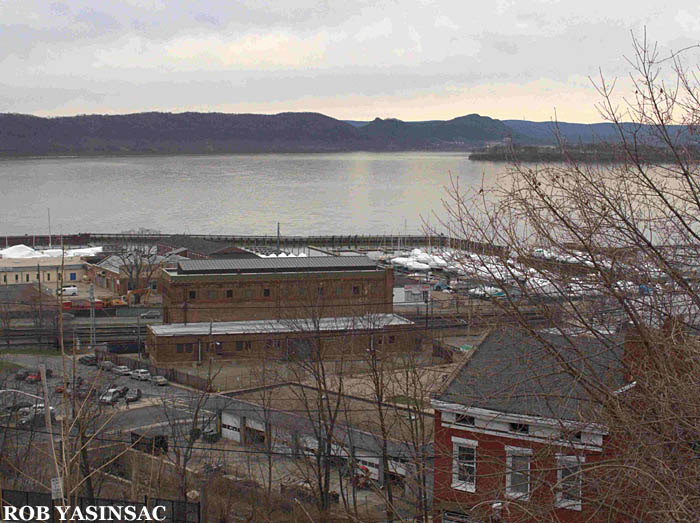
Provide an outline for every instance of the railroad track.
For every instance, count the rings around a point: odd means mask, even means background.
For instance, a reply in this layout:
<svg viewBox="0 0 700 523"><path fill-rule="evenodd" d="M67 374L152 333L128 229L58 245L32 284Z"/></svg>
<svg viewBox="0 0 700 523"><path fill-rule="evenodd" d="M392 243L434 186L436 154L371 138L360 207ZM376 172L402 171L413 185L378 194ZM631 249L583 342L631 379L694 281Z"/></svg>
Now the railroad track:
<svg viewBox="0 0 700 523"><path fill-rule="evenodd" d="M55 347L58 339L56 329L44 329L40 332L35 328L28 327L11 329L0 334L0 353L3 346L7 346L9 341L10 347L38 346L47 347ZM134 342L138 339L137 326L96 326L95 331L96 343ZM75 326L75 330L71 327L64 332L64 346L69 347L73 346L74 333L83 346L90 342L90 325ZM147 329L143 324L140 328L141 341L145 340Z"/></svg>

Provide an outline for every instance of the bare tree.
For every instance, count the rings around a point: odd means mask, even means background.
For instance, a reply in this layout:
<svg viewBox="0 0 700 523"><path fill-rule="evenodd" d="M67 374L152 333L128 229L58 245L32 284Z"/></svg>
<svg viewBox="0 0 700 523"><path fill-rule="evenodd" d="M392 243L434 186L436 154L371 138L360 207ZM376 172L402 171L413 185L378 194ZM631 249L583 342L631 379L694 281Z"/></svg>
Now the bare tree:
<svg viewBox="0 0 700 523"><path fill-rule="evenodd" d="M697 273L700 256L700 152L697 135L700 111L700 86L697 74L683 63L697 48L666 54L643 38L634 38L634 54L629 60L634 96L618 102L612 84L603 76L595 83L602 100L598 108L602 117L616 128L617 140L602 145L614 162L581 162L568 154L568 144L559 136L562 163L511 165L502 179L465 191L455 178L449 190L444 225L450 236L503 247L499 254L456 253L465 272L482 274L504 294L492 300L502 313L539 341L561 370L576 379L595 408L585 413L588 421L608 428L606 456L594 466L581 466L584 501L593 508L592 517L609 520L687 521L696 519L700 509L697 487L700 426L697 419L700 377L698 327L700 296ZM611 351L623 346L623 354L609 370L629 385L624 389L590 371L589 358L580 341L582 336ZM566 341L567 351L552 345L524 311L534 308L555 332ZM554 519L553 508L523 502L518 504L521 519ZM543 471L540 487L553 488L550 481Z"/></svg>
<svg viewBox="0 0 700 523"><path fill-rule="evenodd" d="M213 361L213 357L209 358L205 390L190 390L185 396L169 397L162 397L162 404L164 416L167 422L167 430L172 443L170 452L166 456L175 469L178 480L178 495L182 501L187 501L190 483L190 472L188 467L195 456L196 443L204 431L213 423L214 414L207 411L206 408L213 381L218 373ZM213 347L213 341L208 346ZM184 410L185 416L180 415Z"/></svg>
<svg viewBox="0 0 700 523"><path fill-rule="evenodd" d="M343 401L343 374L336 371L344 366L343 350L332 352L326 349L327 333L322 330L321 318L317 316L307 318L289 321L295 331L302 334L303 338L295 340L289 347L290 366L298 381L311 383L311 387L301 387L295 388L305 418L309 421L308 426L311 430L315 448L304 443L300 445L311 453L309 462L310 466L301 468L316 492L316 507L323 521L328 521L330 517L332 482L332 473L335 462L333 458L335 454L334 442L336 441L340 417L345 408Z"/></svg>
<svg viewBox="0 0 700 523"><path fill-rule="evenodd" d="M333 497L338 494L334 491L334 471L349 449L345 448L345 432L340 424L347 409L344 397L344 374L348 372L356 342L354 331L358 325L356 318L341 318L325 317L325 290L320 285L318 291L310 293L302 307L305 312L301 317L292 317L281 320L290 333L286 339L271 340L271 347L274 353L287 360L289 378L300 385L291 387L291 393L300 419L297 427L289 427L295 432L296 446L303 460L297 462L297 473L311 486L319 519L326 522L332 519L331 513Z"/></svg>
<svg viewBox="0 0 700 523"><path fill-rule="evenodd" d="M120 267L120 275L126 279L127 286L127 290L132 291L141 291L145 289L149 289L152 281L159 275L160 271L164 266L164 261L163 257L157 254L157 249L155 245L149 242L129 241L117 245L115 256L118 258ZM141 297L140 293L134 292L133 294L135 303L140 303Z"/></svg>

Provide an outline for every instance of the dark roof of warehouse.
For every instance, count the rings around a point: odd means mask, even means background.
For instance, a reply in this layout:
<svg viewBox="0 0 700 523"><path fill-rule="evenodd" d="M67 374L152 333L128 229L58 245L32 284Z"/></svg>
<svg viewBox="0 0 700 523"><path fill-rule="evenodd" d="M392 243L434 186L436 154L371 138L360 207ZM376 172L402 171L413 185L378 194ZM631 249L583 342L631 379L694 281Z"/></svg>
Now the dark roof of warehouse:
<svg viewBox="0 0 700 523"><path fill-rule="evenodd" d="M597 406L580 382L583 378L617 389L624 385L621 360L622 354L621 344L616 340L602 342L591 337L579 337L567 339L560 335L540 333L542 342L534 336L515 328L494 330L479 345L472 356L435 398L439 401L500 412L557 419L581 420ZM568 372L563 368L568 365L573 372Z"/></svg>
<svg viewBox="0 0 700 523"><path fill-rule="evenodd" d="M339 271L376 270L377 264L366 256L339 257L319 256L314 257L263 258L251 259L192 260L179 262L177 273L182 275L242 273L289 272Z"/></svg>
<svg viewBox="0 0 700 523"><path fill-rule="evenodd" d="M205 256L228 257L228 256L237 258L240 257L257 258L256 254L237 247L234 243L225 241L216 241L203 238L184 235L175 235L162 239L161 243L169 246L174 250L185 249Z"/></svg>

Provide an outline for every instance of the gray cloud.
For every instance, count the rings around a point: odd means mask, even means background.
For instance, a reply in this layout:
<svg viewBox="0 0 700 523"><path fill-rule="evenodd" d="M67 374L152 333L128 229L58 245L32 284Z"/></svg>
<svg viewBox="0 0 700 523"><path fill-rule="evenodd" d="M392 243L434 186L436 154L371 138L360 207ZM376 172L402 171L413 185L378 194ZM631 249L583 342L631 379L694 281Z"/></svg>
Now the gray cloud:
<svg viewBox="0 0 700 523"><path fill-rule="evenodd" d="M221 2L204 0L183 7L163 0L119 0L86 6L77 0L49 3L33 0L9 0L0 5L0 110L41 114L159 110L238 110L248 103L256 110L319 110L331 108L341 117L351 118L358 103L400 117L409 109L412 117L422 110L426 119L445 112L444 100L465 102L452 110L484 112L498 106L517 108L519 114L498 116L543 118L542 110L576 108L577 115L592 94L587 77L595 75L600 67L609 76L625 76L629 69L623 57L631 52L630 30L640 33L645 26L665 50L694 44L700 31L700 8L692 1L679 2L675 8L646 7L632 1L579 3L548 1L517 2L497 1L478 6L455 0L398 2L337 2L306 0ZM527 102L529 95L538 98L537 87L547 91L547 101ZM591 105L588 119L597 119ZM420 108L410 107L419 96Z"/></svg>

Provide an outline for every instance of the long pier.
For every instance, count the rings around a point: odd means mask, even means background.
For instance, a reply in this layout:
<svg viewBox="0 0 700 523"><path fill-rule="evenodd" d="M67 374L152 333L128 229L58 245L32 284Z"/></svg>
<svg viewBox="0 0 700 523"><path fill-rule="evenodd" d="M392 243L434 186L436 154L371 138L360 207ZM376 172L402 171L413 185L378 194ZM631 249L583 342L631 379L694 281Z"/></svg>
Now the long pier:
<svg viewBox="0 0 700 523"><path fill-rule="evenodd" d="M502 247L472 241L467 239L453 238L441 234L437 235L337 235L291 236L287 235L278 237L274 235L227 235L223 234L211 235L189 234L188 237L235 244L242 247L274 247L278 245L286 247L296 247L313 246L331 248L370 249L380 249L393 250L418 247L430 247L462 249L485 254L501 254ZM60 246L62 241L64 246L83 246L93 244L158 243L182 234L100 233L80 233L65 235L40 235L6 236L3 243L0 236L0 245L12 246L20 244L31 245L49 245Z"/></svg>

